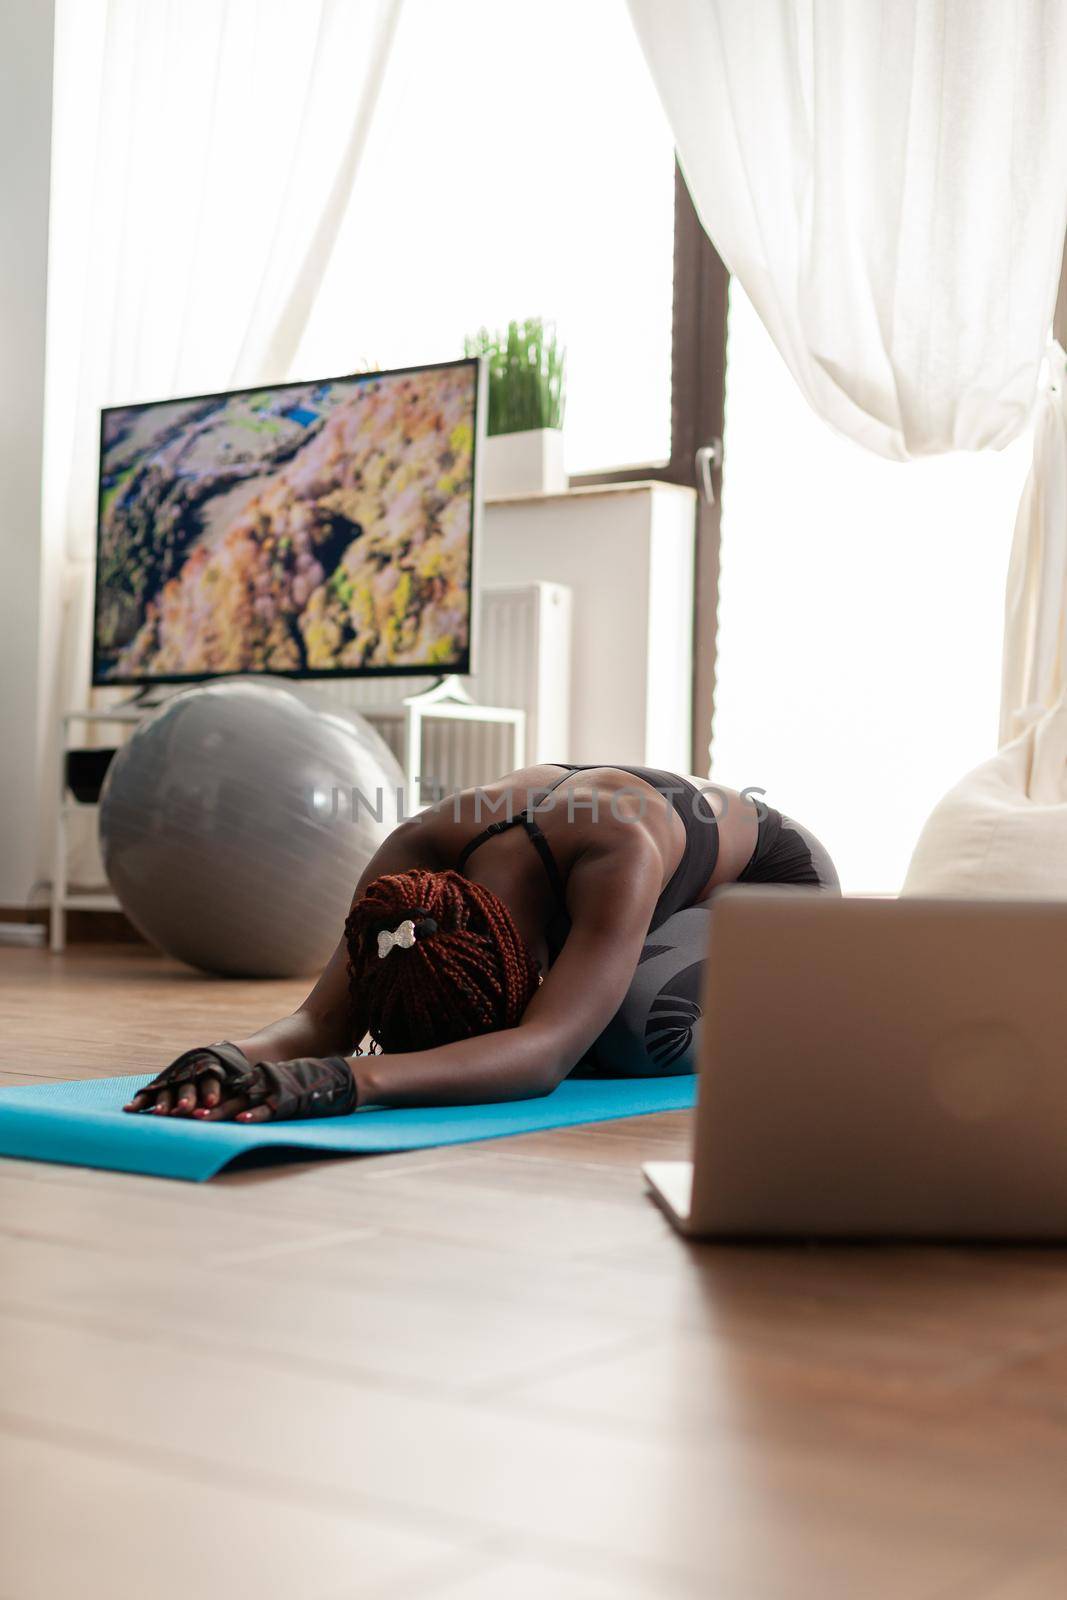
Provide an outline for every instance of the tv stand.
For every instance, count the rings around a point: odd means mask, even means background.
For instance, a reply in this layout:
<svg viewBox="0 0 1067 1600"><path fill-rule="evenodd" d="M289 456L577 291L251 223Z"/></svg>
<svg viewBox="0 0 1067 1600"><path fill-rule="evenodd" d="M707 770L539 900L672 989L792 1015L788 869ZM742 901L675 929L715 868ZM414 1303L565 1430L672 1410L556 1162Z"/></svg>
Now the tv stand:
<svg viewBox="0 0 1067 1600"><path fill-rule="evenodd" d="M50 948L60 953L66 946L66 914L68 910L121 911L118 900L108 891L72 889L68 880L68 822L78 813L90 809L89 803L76 801L67 784L67 761L71 731L76 725L111 723L135 727L157 704L166 703L166 692L155 702L147 697L159 685L143 685L128 698L107 708L87 708L70 711L61 718L59 782L53 852L53 868L50 905ZM511 727L511 770L524 766L526 753L526 711L520 708L477 705L459 675L445 674L423 691L402 700L405 797L405 812L410 817L425 807L422 798L423 733L426 721L495 724ZM259 681L287 686L288 680L263 676ZM359 711L374 724L373 708Z"/></svg>
<svg viewBox="0 0 1067 1600"><path fill-rule="evenodd" d="M160 693L161 687L165 690L169 687L171 693L184 686L180 685L162 686L150 683L146 683L136 687L133 693L123 700L114 702L110 710L119 711L134 710L139 713L153 709L164 703L169 696L167 692Z"/></svg>
<svg viewBox="0 0 1067 1600"><path fill-rule="evenodd" d="M425 690L406 699L405 704L416 704L422 708L444 702L473 705L473 700L462 679L457 674L448 674L440 677Z"/></svg>

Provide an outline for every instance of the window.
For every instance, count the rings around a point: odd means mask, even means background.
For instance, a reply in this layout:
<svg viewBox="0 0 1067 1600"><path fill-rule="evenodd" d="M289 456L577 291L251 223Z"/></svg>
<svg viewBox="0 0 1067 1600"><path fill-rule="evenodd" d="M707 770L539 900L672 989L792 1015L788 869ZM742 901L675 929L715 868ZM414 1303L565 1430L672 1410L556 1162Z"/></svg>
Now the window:
<svg viewBox="0 0 1067 1600"><path fill-rule="evenodd" d="M497 0L407 0L342 235L300 351L296 371L310 375L345 370L360 364L391 366L454 357L468 332L535 315L553 320L568 351L566 451L571 474L669 458L670 386L674 218L673 143L623 0L553 0L503 5Z"/></svg>
<svg viewBox="0 0 1067 1600"><path fill-rule="evenodd" d="M920 827L943 792L996 748L1004 584L1015 516L1032 451L1028 433L1001 452L959 453L901 464L881 459L833 433L809 407L736 280L731 281L718 673L713 745L715 776L726 785L763 785L768 802L812 827L834 855L847 890L895 892L900 886Z"/></svg>

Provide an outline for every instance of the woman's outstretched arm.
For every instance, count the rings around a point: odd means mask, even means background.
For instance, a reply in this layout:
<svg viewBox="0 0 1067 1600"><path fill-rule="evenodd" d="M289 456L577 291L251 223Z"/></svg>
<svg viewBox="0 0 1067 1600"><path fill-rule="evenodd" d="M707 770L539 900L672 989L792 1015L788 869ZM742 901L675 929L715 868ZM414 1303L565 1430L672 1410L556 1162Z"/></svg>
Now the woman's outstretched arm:
<svg viewBox="0 0 1067 1600"><path fill-rule="evenodd" d="M352 1057L345 1063L354 1081L356 1107L370 1104L395 1107L487 1103L538 1097L551 1092L582 1058L621 1005L638 961L661 883L662 858L652 843L640 856L631 848L622 871L617 854L590 852L572 868L567 887L572 926L562 951L518 1025L420 1051ZM240 1122L271 1121L271 1107L261 1105L235 1113ZM402 950L387 959L404 959Z"/></svg>
<svg viewBox="0 0 1067 1600"><path fill-rule="evenodd" d="M349 1055L358 1039L335 1051L316 1051L310 1059L262 1054L260 1040L273 1050L282 1036L266 1029L243 1043L261 1061L278 1063L281 1074L296 1068L292 1093L311 1092L328 1115L370 1104L400 1106L479 1103L536 1097L550 1092L582 1058L621 1005L637 964L662 879L663 859L650 839L642 851L631 844L622 861L604 832L604 845L587 851L572 867L566 888L571 927L562 952L518 1025L426 1050L367 1056ZM199 1083L200 1100L159 1103L159 1091L152 1091L152 1110L217 1119L234 1117L241 1122L269 1121L284 1093L269 1103L261 1092L208 1103L204 1095L212 1092L210 1078ZM341 945L325 974L304 1003L321 1040L348 1015L346 953ZM416 865L433 865L430 834L407 843L420 854L417 860L386 853L394 835L371 864L355 893L376 875ZM350 1035L359 1033L359 1019L349 1020ZM283 1110L281 1116L307 1113ZM388 959L404 959L402 950Z"/></svg>
<svg viewBox="0 0 1067 1600"><path fill-rule="evenodd" d="M651 842L643 855L631 849L622 872L618 857L609 851L588 853L573 866L566 889L572 925L562 950L518 1026L421 1051L357 1057L350 1062L360 1102L392 1106L479 1103L534 1097L550 1092L577 1065L619 1009L634 974L661 884L662 858Z"/></svg>
<svg viewBox="0 0 1067 1600"><path fill-rule="evenodd" d="M349 1056L361 1043L365 1029L351 1012L347 973L347 952L343 932L327 965L311 992L291 1014L270 1023L251 1035L231 1041L251 1065L261 1061L280 1062L309 1057ZM429 826L416 817L399 825L383 842L362 873L353 894L353 903L363 894L367 885L379 876L435 864L436 853ZM223 1098L221 1079L208 1072L195 1082L184 1083L180 1088L145 1089L124 1108L188 1116L196 1114L215 1121L234 1114L235 1107Z"/></svg>

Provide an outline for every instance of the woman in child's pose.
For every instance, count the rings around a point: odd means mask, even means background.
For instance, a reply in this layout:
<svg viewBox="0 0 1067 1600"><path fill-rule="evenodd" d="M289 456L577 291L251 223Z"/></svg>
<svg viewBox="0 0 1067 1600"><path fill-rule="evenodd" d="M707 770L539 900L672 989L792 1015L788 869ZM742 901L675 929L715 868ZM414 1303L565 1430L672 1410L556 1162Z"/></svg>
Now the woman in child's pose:
<svg viewBox="0 0 1067 1600"><path fill-rule="evenodd" d="M367 1104L395 1106L488 1102L542 1096L575 1070L609 1076L676 1074L694 1071L710 898L723 883L773 883L838 889L837 873L824 847L801 825L746 796L694 779L646 768L543 765L518 772L487 788L466 791L399 825L377 851L357 885L343 934L319 982L295 1012L248 1037L187 1050L127 1105L126 1111L247 1122L350 1113Z"/></svg>

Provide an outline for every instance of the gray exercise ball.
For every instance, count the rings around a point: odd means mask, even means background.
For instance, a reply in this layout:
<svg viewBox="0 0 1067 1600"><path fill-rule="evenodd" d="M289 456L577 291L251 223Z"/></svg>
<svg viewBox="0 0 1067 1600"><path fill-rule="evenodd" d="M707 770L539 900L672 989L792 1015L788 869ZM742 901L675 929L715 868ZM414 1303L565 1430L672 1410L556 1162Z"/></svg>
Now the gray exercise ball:
<svg viewBox="0 0 1067 1600"><path fill-rule="evenodd" d="M291 686L241 679L200 686L175 694L141 723L110 764L100 801L100 841L107 877L125 913L142 934L168 954L207 972L230 976L285 977L317 973L326 964L340 936L356 882L374 852L402 815L403 772L386 744L361 716L303 684Z"/></svg>

